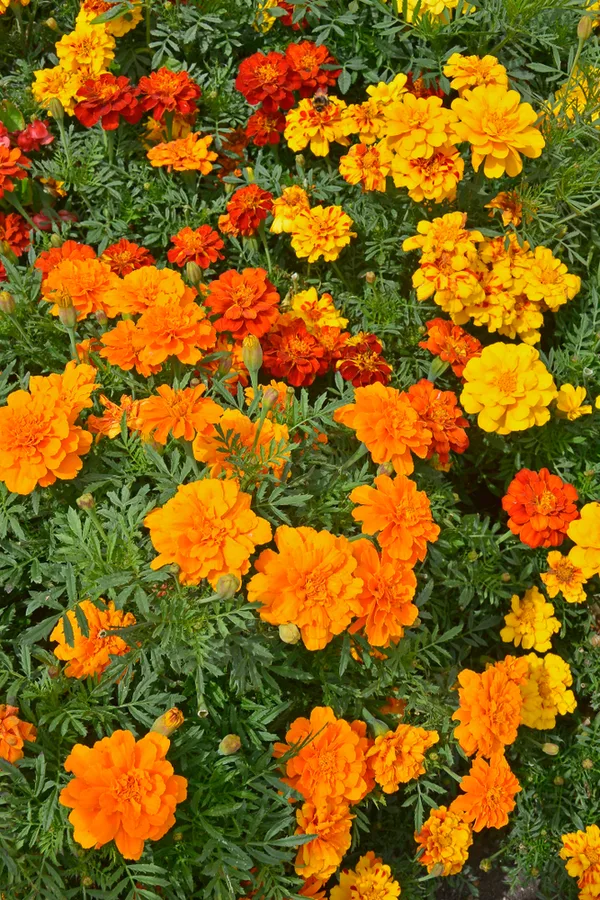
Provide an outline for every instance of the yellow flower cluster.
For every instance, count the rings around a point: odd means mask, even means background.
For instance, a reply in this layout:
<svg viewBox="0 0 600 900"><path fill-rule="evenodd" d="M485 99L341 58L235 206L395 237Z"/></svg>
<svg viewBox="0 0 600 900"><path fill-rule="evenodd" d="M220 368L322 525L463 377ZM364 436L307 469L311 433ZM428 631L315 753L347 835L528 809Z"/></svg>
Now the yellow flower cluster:
<svg viewBox="0 0 600 900"><path fill-rule="evenodd" d="M521 720L524 725L539 730L549 730L556 726L556 716L573 712L577 705L573 692L569 689L573 681L569 664L556 654L548 653L542 658L531 652L526 658L529 666L528 678L520 686L523 703L521 711Z"/></svg>
<svg viewBox="0 0 600 900"><path fill-rule="evenodd" d="M552 635L560 631L560 623L554 616L554 606L548 602L538 588L534 586L525 592L524 598L520 598L515 594L511 599L511 612L505 616L505 626L500 633L501 639L505 642L513 642L516 647L521 646L525 649L533 649L539 652L544 652L550 649Z"/></svg>
<svg viewBox="0 0 600 900"><path fill-rule="evenodd" d="M311 208L309 199L304 189L298 186L283 189L282 196L273 201L273 222L270 229L274 234L290 233L292 237L291 244L298 258L306 258L311 264L321 257L326 261L333 261L337 259L341 251L357 234L351 230L354 221L338 206L334 205L326 207L320 205Z"/></svg>
<svg viewBox="0 0 600 900"><path fill-rule="evenodd" d="M562 835L563 846L559 854L562 860L566 860L566 870L570 876L577 879L580 900L594 900L600 896L600 829L595 823L583 830Z"/></svg>

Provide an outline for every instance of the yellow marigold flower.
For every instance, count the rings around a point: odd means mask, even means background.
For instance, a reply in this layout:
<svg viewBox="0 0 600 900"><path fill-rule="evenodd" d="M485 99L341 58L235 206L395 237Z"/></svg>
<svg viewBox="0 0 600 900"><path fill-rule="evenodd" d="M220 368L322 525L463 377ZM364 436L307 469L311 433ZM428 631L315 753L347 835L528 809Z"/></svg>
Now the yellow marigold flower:
<svg viewBox="0 0 600 900"><path fill-rule="evenodd" d="M523 206L516 191L499 192L484 208L490 209L489 217L493 217L495 209L501 210L502 223L506 227L510 225L518 226L522 220Z"/></svg>
<svg viewBox="0 0 600 900"><path fill-rule="evenodd" d="M85 23L76 27L75 31L63 36L56 45L56 53L59 59L59 64L68 71L77 73L81 76L94 77L105 72L114 57L115 38L109 34L104 24L92 25Z"/></svg>
<svg viewBox="0 0 600 900"><path fill-rule="evenodd" d="M47 109L51 100L58 99L67 113L71 115L77 102L76 95L82 82L78 73L68 71L59 65L52 68L38 70L34 72L35 79L31 88L34 98L38 104ZM47 114L51 115L49 109Z"/></svg>
<svg viewBox="0 0 600 900"><path fill-rule="evenodd" d="M530 158L538 158L546 144L540 130L533 126L538 116L529 103L522 103L518 92L496 85L483 85L466 92L465 96L454 100L451 107L461 121L454 127L458 138L471 144L473 169L477 172L484 161L484 174L490 178L499 178L505 173L512 177L521 173L523 166L521 154Z"/></svg>
<svg viewBox="0 0 600 900"><path fill-rule="evenodd" d="M307 258L310 263L314 262L321 257L326 261L333 261L337 259L342 249L348 244L352 238L358 236L351 229L353 222L349 215L345 213L341 207L334 205L326 207L319 205L309 210L305 210L298 215L293 223L292 236L292 246L298 258Z"/></svg>
<svg viewBox="0 0 600 900"><path fill-rule="evenodd" d="M403 157L414 158L430 158L435 150L453 141L454 128L458 120L454 112L442 106L442 99L436 96L417 97L407 92L397 101L392 103L385 108L387 123L387 139L389 147Z"/></svg>
<svg viewBox="0 0 600 900"><path fill-rule="evenodd" d="M402 246L403 250L408 251L415 249L419 249L423 257L434 259L445 253L473 258L477 255L477 243L483 240L483 236L478 230L469 230L465 228L467 214L460 212L455 212L433 219L432 223L422 219L417 225L418 234L405 239Z"/></svg>
<svg viewBox="0 0 600 900"><path fill-rule="evenodd" d="M464 175L464 161L456 148L449 144L439 148L428 158L408 158L395 154L392 161L392 175L396 187L407 187L409 198L418 203L429 200L439 203L447 200L451 201L455 199L457 185Z"/></svg>
<svg viewBox="0 0 600 900"><path fill-rule="evenodd" d="M441 806L433 811L423 825L420 832L415 832L414 836L419 848L422 852L418 859L421 865L426 866L429 874L436 868L436 872L444 876L453 875L459 873L467 861L469 849L473 842L471 826L467 823L457 814L449 810L445 806ZM442 867L441 873L438 867Z"/></svg>
<svg viewBox="0 0 600 900"><path fill-rule="evenodd" d="M537 588L534 586L526 591L522 599L514 594L511 599L511 605L512 611L504 617L506 625L500 632L501 639L505 642L513 642L516 647L521 646L525 649L533 649L539 652L543 652L551 648L551 636L560 631L560 622L553 616L554 606L546 600Z"/></svg>
<svg viewBox="0 0 600 900"><path fill-rule="evenodd" d="M278 234L285 233L291 233L293 229L293 223L300 212L310 210L310 205L307 193L301 186L294 185L283 190L281 197L274 199L272 209L273 221L270 228L270 232Z"/></svg>
<svg viewBox="0 0 600 900"><path fill-rule="evenodd" d="M293 298L291 308L294 314L305 322L309 330L316 328L329 327L344 328L348 323L348 319L343 317L335 306L332 297L329 293L325 293L319 297L315 288L311 286L308 290L297 293Z"/></svg>
<svg viewBox="0 0 600 900"><path fill-rule="evenodd" d="M213 139L212 134L201 138L197 131L189 134L184 138L158 144L150 149L147 154L148 159L153 167L167 166L168 170L182 171L193 170L199 171L203 176L209 174L213 168L212 164L217 158L218 154L208 149Z"/></svg>
<svg viewBox="0 0 600 900"><path fill-rule="evenodd" d="M360 143L352 146L347 154L340 159L339 171L345 181L352 185L361 184L363 191L373 191L386 192L386 178L390 171L393 156L385 141L381 141L375 146L369 146L365 143Z"/></svg>
<svg viewBox="0 0 600 900"><path fill-rule="evenodd" d="M528 679L520 687L523 703L521 710L521 723L529 727L540 730L549 730L555 727L557 714L563 715L574 711L577 705L574 694L569 688L573 681L569 664L556 654L548 653L542 658L533 653L526 657L529 667Z"/></svg>
<svg viewBox="0 0 600 900"><path fill-rule="evenodd" d="M385 134L386 126L386 119L384 111L384 104L375 98L371 98L361 104L350 104L345 111L345 118L351 126L350 134L358 134L360 142L364 144L372 144Z"/></svg>
<svg viewBox="0 0 600 900"><path fill-rule="evenodd" d="M578 293L581 286L581 277L569 273L565 264L554 257L550 249L540 246L535 249L534 254L523 255L515 260L515 292L522 292L533 302L543 302L550 310L555 311Z"/></svg>
<svg viewBox="0 0 600 900"><path fill-rule="evenodd" d="M476 9L463 0L407 0L407 5L406 20L409 22L419 19L426 15L435 20L449 22L451 17L451 10L458 8L460 1L463 15ZM398 11L402 14L404 6L404 0L395 0Z"/></svg>
<svg viewBox="0 0 600 900"><path fill-rule="evenodd" d="M4 14L13 2L15 6L18 5L24 7L29 5L30 0L0 0L0 15Z"/></svg>
<svg viewBox="0 0 600 900"><path fill-rule="evenodd" d="M544 424L551 418L548 407L557 394L552 376L540 359L538 351L526 344L515 345L498 342L483 348L481 356L470 360L465 367L463 374L465 382L460 401L466 412L478 415L478 425L485 431L502 435Z"/></svg>
<svg viewBox="0 0 600 900"><path fill-rule="evenodd" d="M567 861L565 866L568 874L572 877L578 879L577 885L580 890L579 896L580 900L592 900L600 895L600 828L593 823L584 830L566 834L561 837L563 846L559 853L560 858Z"/></svg>
<svg viewBox="0 0 600 900"><path fill-rule="evenodd" d="M400 884L393 878L389 864L382 864L382 858L376 857L374 851L368 851L365 855L361 856L356 865L355 870L341 870L339 885L332 888L330 894L330 900L396 900L400 895L401 891Z"/></svg>
<svg viewBox="0 0 600 900"><path fill-rule="evenodd" d="M543 314L538 304L531 302L522 294L516 296L511 293L509 307L503 322L498 329L499 334L507 337L514 338L518 335L522 341L528 344L538 343L541 338L540 329L543 324Z"/></svg>
<svg viewBox="0 0 600 900"><path fill-rule="evenodd" d="M548 553L547 562L550 569L539 576L545 585L548 594L552 599L560 592L568 603L578 603L585 602L587 598L583 585L587 583L582 571L573 561L570 556L564 556L558 551L552 551Z"/></svg>
<svg viewBox="0 0 600 900"><path fill-rule="evenodd" d="M569 557L574 564L582 570L585 577L590 578L595 574L600 573L600 503L594 502L583 505L581 511L581 518L570 523L567 533L569 538L576 544L569 553Z"/></svg>
<svg viewBox="0 0 600 900"><path fill-rule="evenodd" d="M122 37L137 26L143 18L143 11L141 0L132 0L133 8L127 10L104 23L109 34L115 37ZM115 4L114 2L105 2L105 0L84 0L76 19L76 27L83 23L91 24L94 19L103 13L110 11Z"/></svg>
<svg viewBox="0 0 600 900"><path fill-rule="evenodd" d="M268 13L268 9L270 9L277 6L277 0L261 0L258 5L253 23L254 30L263 33L267 33L273 26L277 18Z"/></svg>
<svg viewBox="0 0 600 900"><path fill-rule="evenodd" d="M586 391L585 387L579 386L576 387L568 383L561 386L558 393L556 405L557 415L562 418L566 418L570 421L574 421L584 415L592 414L592 406L584 403L586 396Z"/></svg>
<svg viewBox="0 0 600 900"><path fill-rule="evenodd" d="M464 56L458 53L453 53L443 68L444 75L451 79L450 87L458 92L461 97L466 90L483 85L495 85L508 87L508 80L506 68L499 63L496 57L489 55L483 57L475 56Z"/></svg>
<svg viewBox="0 0 600 900"><path fill-rule="evenodd" d="M600 67L586 67L585 71L577 68L566 82L556 91L554 104L550 106L550 112L560 120L564 117L569 121L573 121L579 117L587 118L592 124L600 120L599 95L599 87Z"/></svg>
<svg viewBox="0 0 600 900"><path fill-rule="evenodd" d="M310 150L317 156L328 156L330 143L336 142L348 147L349 141L347 137L352 126L345 116L346 102L336 97L329 97L326 105L321 109L315 108L312 99L308 98L300 100L299 106L287 112L284 136L291 150L298 152L310 144Z"/></svg>
<svg viewBox="0 0 600 900"><path fill-rule="evenodd" d="M386 106L400 98L402 94L406 93L407 76L402 73L398 73L390 82L379 82L378 84L368 86L366 90L370 98L381 105Z"/></svg>
<svg viewBox="0 0 600 900"><path fill-rule="evenodd" d="M407 724L400 724L395 731L389 731L376 737L373 745L367 753L367 758L370 764L375 780L386 794L397 792L400 783L407 783L425 773L424 760L426 751L440 740L437 731L430 731Z"/></svg>

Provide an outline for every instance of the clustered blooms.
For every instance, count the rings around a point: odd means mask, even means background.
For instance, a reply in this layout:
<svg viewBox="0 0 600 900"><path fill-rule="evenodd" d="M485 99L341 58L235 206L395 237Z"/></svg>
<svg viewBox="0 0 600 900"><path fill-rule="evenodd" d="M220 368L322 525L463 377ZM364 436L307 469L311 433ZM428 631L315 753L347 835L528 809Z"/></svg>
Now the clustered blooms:
<svg viewBox="0 0 600 900"><path fill-rule="evenodd" d="M563 846L559 853L561 859L566 860L565 866L568 874L572 877L577 879L577 885L580 891L579 896L580 900L592 900L597 897L600 884L600 828L594 824L582 830L562 835Z"/></svg>

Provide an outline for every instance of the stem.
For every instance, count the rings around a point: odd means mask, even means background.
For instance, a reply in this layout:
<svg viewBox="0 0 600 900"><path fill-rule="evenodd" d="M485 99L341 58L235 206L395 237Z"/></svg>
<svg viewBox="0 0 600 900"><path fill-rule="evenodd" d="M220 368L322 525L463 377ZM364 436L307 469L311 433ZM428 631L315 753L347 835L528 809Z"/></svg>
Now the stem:
<svg viewBox="0 0 600 900"><path fill-rule="evenodd" d="M95 509L91 508L86 510L88 514L100 536L108 547L108 538L106 533Z"/></svg>
<svg viewBox="0 0 600 900"><path fill-rule="evenodd" d="M579 38L577 50L571 67L569 73L565 89L565 93L563 99L560 109L561 115L565 110L565 105L568 100L571 83L575 71L585 42L585 38Z"/></svg>
<svg viewBox="0 0 600 900"><path fill-rule="evenodd" d="M76 345L76 333L74 328L67 328L67 330L69 337L70 346L72 357L76 362L79 362L79 356Z"/></svg>
<svg viewBox="0 0 600 900"><path fill-rule="evenodd" d="M272 267L270 254L264 228L264 222L261 222L258 231L263 247L265 251L267 262L267 266L269 275L273 274L272 273Z"/></svg>
<svg viewBox="0 0 600 900"><path fill-rule="evenodd" d="M167 141L171 141L173 136L173 127L174 113L171 111L164 111L164 118L166 129L166 133Z"/></svg>
<svg viewBox="0 0 600 900"><path fill-rule="evenodd" d="M146 0L146 42L148 49L150 49L151 31L151 0Z"/></svg>

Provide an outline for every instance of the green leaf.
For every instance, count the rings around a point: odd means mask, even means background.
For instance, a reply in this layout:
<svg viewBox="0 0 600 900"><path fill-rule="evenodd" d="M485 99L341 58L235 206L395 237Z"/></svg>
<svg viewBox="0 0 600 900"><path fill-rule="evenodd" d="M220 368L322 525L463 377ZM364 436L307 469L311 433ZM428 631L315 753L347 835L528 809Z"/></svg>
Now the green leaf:
<svg viewBox="0 0 600 900"><path fill-rule="evenodd" d="M25 120L19 109L12 103L7 100L0 102L0 121L5 125L9 132L16 131L22 131L25 127Z"/></svg>

